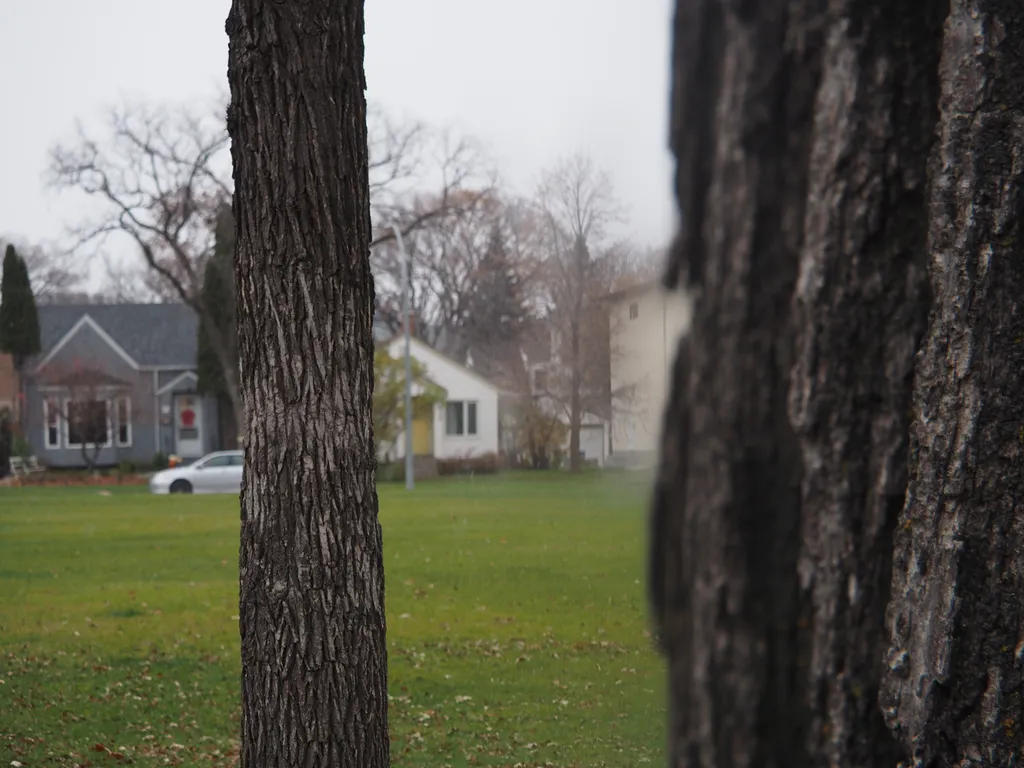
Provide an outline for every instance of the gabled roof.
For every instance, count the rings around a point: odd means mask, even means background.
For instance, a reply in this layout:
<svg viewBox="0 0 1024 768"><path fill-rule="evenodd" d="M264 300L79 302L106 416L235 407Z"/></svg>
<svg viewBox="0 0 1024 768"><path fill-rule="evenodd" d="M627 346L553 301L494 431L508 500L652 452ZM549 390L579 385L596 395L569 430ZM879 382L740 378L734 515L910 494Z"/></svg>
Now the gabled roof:
<svg viewBox="0 0 1024 768"><path fill-rule="evenodd" d="M629 284L612 291L608 293L603 297L605 301L617 301L632 297L656 289L664 290L661 278L655 278Z"/></svg>
<svg viewBox="0 0 1024 768"><path fill-rule="evenodd" d="M439 358L456 367L500 394L507 392L503 388L471 368L448 355L437 350L415 336L410 336L411 350L417 346L435 355ZM389 348L395 343L404 340L404 334L396 334L380 344ZM399 354L404 354L404 344L399 351ZM412 357L416 355L411 352Z"/></svg>
<svg viewBox="0 0 1024 768"><path fill-rule="evenodd" d="M163 304L61 305L41 305L38 309L41 335L42 361L59 345L73 343L72 331L78 331L86 326L99 327L119 349L141 367L172 366L192 367L196 365L198 320L194 311L184 303Z"/></svg>

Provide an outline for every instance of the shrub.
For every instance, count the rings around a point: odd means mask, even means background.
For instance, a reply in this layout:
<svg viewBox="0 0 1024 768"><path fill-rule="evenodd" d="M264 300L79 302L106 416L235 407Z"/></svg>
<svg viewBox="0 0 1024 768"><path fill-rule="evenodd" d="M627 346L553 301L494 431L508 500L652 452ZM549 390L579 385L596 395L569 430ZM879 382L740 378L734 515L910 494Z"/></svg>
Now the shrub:
<svg viewBox="0 0 1024 768"><path fill-rule="evenodd" d="M15 434L12 429L12 442L11 455L27 460L33 454L31 446L26 438L19 434Z"/></svg>
<svg viewBox="0 0 1024 768"><path fill-rule="evenodd" d="M118 469L118 474L122 476L136 474L137 472L137 465L132 460L125 460L120 463Z"/></svg>
<svg viewBox="0 0 1024 768"><path fill-rule="evenodd" d="M379 463L377 470L377 482L399 482L404 480L405 474L404 462L400 461L398 462Z"/></svg>
<svg viewBox="0 0 1024 768"><path fill-rule="evenodd" d="M447 459L439 459L437 463L438 475L447 476L465 474L495 474L500 468L500 459L496 453L488 453L483 455L474 457L459 457Z"/></svg>
<svg viewBox="0 0 1024 768"><path fill-rule="evenodd" d="M153 469L159 471L167 468L169 464L168 456L162 452L157 452L154 456L152 460Z"/></svg>

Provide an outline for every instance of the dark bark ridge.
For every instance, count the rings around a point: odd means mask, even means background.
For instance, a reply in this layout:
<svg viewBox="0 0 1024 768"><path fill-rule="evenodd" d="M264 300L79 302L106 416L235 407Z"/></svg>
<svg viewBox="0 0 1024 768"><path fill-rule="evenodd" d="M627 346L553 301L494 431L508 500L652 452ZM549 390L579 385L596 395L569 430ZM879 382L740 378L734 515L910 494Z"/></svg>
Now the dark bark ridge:
<svg viewBox="0 0 1024 768"><path fill-rule="evenodd" d="M794 299L795 361L791 376L789 416L800 441L803 463L800 581L811 606L811 643L807 672L812 722L808 730L808 753L811 765L893 768L901 752L883 720L877 701L887 638L883 627L892 570L892 534L904 497L913 369L927 314L927 169L937 115L937 67L946 0L894 0L863 2L832 2L818 97L800 273Z"/></svg>
<svg viewBox="0 0 1024 768"><path fill-rule="evenodd" d="M652 511L652 594L660 639L667 650L670 682L670 753L673 766L797 766L805 764L806 696L789 654L803 643L797 567L801 476L799 448L787 418L788 371L793 361L789 307L796 276L802 233L803 206L815 95L819 75L822 2L795 0L722 3L714 0L677 4L673 141L678 156L677 191L687 222L675 253L669 281L683 272L683 259L695 280L696 312L685 361L680 357L666 418L665 453Z"/></svg>
<svg viewBox="0 0 1024 768"><path fill-rule="evenodd" d="M1021 242L1021 217L1024 212L1024 6L1014 0L975 2L953 1L942 53L942 113L931 187L931 282L935 300L918 366L908 494L897 528L892 601L887 622L892 640L881 700L888 721L912 753L915 767L1020 765L1024 735L1021 698L1024 657L1024 523L1020 499L1024 496L1024 261Z"/></svg>
<svg viewBox="0 0 1024 768"><path fill-rule="evenodd" d="M242 500L240 623L242 644L243 766L324 766L382 768L389 764L383 561L375 481L371 409L373 284L369 262L370 227L363 43L362 0L292 0L285 2L234 0L227 23L232 101L228 112L236 191L233 205L239 234L236 266L241 376L248 440Z"/></svg>

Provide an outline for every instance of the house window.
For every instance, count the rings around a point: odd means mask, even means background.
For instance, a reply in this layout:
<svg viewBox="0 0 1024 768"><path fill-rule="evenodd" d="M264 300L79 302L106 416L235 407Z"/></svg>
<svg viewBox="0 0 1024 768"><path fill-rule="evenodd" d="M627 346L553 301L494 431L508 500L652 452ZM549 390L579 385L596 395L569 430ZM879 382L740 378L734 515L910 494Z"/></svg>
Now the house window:
<svg viewBox="0 0 1024 768"><path fill-rule="evenodd" d="M45 430L44 438L44 442L46 449L59 449L60 445L60 408L59 403L56 399L48 398L43 401L43 410Z"/></svg>
<svg viewBox="0 0 1024 768"><path fill-rule="evenodd" d="M117 443L118 447L130 447L132 443L131 404L130 398L123 396L116 399Z"/></svg>
<svg viewBox="0 0 1024 768"><path fill-rule="evenodd" d="M95 446L108 446L110 442L110 422L107 401L99 400L79 400L66 403L67 447L80 447L84 445Z"/></svg>
<svg viewBox="0 0 1024 768"><path fill-rule="evenodd" d="M639 307L637 302L629 304L629 319L633 320L638 318L639 311Z"/></svg>
<svg viewBox="0 0 1024 768"><path fill-rule="evenodd" d="M548 374L547 370L540 368L533 370L533 390L536 392L546 392L548 388Z"/></svg>
<svg viewBox="0 0 1024 768"><path fill-rule="evenodd" d="M446 411L446 434L451 436L477 435L477 402L448 401Z"/></svg>

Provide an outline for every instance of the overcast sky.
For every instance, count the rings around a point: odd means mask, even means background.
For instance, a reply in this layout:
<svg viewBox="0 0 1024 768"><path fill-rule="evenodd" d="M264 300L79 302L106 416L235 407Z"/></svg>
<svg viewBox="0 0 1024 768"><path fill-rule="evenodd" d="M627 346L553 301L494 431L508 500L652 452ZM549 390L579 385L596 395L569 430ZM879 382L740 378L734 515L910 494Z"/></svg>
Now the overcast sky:
<svg viewBox="0 0 1024 768"><path fill-rule="evenodd" d="M504 178L522 192L531 191L541 170L560 157L578 151L588 152L609 174L630 214L632 232L643 242L667 241L675 224L670 190L671 164L667 143L670 0L367 0L366 67L369 97L395 113L454 128L478 137L497 161ZM226 89L227 39L223 28L230 0L181 0L171 3L135 0L0 0L0 104L0 233L35 241L59 240L65 225L82 217L81 201L45 190L42 179L50 146L73 131L75 119L95 120L106 106L128 99L175 101L209 98Z"/></svg>

